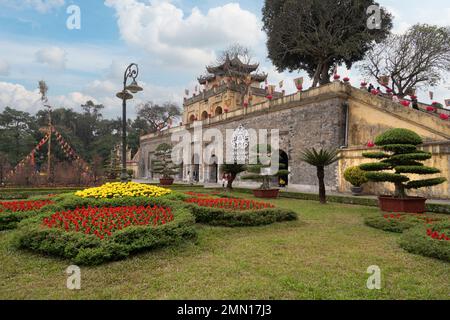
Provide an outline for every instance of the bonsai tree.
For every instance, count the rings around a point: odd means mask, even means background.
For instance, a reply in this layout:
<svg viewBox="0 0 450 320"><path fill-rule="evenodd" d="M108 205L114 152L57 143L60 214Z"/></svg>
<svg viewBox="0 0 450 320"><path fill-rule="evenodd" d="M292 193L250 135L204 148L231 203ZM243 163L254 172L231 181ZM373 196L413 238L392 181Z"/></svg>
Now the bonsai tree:
<svg viewBox="0 0 450 320"><path fill-rule="evenodd" d="M279 170L276 172L269 172L270 166L271 168L271 163L267 164L261 164L261 157L265 155L261 153L264 149L267 153L265 156L270 156L272 153L270 145L256 145L257 160L257 164L252 164L247 166L247 172L249 173L241 178L245 180L250 180L257 181L262 183L258 190L270 190L271 188L270 183L273 179L275 177L285 176L289 175L289 171L286 169L284 164L279 163Z"/></svg>
<svg viewBox="0 0 450 320"><path fill-rule="evenodd" d="M368 180L365 175L365 171L364 171L358 166L348 167L344 172L344 179L348 182L352 184L352 193L355 195L359 195L362 191L362 185L367 182L368 182Z"/></svg>
<svg viewBox="0 0 450 320"><path fill-rule="evenodd" d="M301 155L300 160L305 162L317 168L317 175L319 182L319 199L321 204L326 204L326 192L324 180L325 176L325 167L326 167L334 163L339 160L338 154L339 150L328 150L322 149L318 151L314 148L310 149L303 151Z"/></svg>
<svg viewBox="0 0 450 320"><path fill-rule="evenodd" d="M380 162L364 164L359 167L366 172L366 176L369 181L378 182L389 182L395 184L395 198L407 198L406 190L433 186L438 185L446 181L443 177L419 180L411 181L409 177L403 174L433 175L441 172L436 168L424 166L421 162L429 159L432 157L431 153L418 150L417 146L423 143L422 138L414 132L406 129L400 129L399 128L389 130L377 137L375 141L376 145L382 148L383 152L373 152L363 153L363 157L382 160Z"/></svg>
<svg viewBox="0 0 450 320"><path fill-rule="evenodd" d="M242 164L232 163L234 164L222 164L221 169L225 174L229 174L229 177L227 183L227 189L232 190L232 186L238 174L239 174L246 171L246 166Z"/></svg>
<svg viewBox="0 0 450 320"><path fill-rule="evenodd" d="M179 166L174 165L171 158L172 148L169 144L163 143L158 146L155 151L155 155L156 159L152 162L153 166L153 173L160 174L162 179L172 179L172 176L178 174Z"/></svg>

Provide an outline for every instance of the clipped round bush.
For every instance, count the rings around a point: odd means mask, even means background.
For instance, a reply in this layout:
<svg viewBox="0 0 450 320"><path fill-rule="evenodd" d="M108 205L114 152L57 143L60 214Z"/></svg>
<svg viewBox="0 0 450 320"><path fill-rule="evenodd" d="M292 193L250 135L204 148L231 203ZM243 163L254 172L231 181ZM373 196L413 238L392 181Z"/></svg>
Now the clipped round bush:
<svg viewBox="0 0 450 320"><path fill-rule="evenodd" d="M427 214L385 214L381 215L379 214L374 215L366 216L363 222L368 226L390 232L401 233L405 231L418 225L428 225L441 222L445 219L439 216Z"/></svg>
<svg viewBox="0 0 450 320"><path fill-rule="evenodd" d="M438 259L450 262L450 221L446 221L429 227L423 226L418 226L410 229L404 232L399 241L400 246L408 252Z"/></svg>
<svg viewBox="0 0 450 320"><path fill-rule="evenodd" d="M358 187L362 186L364 183L368 182L368 180L365 175L365 173L360 167L356 166L352 167L348 167L344 172L344 179L353 185L353 186Z"/></svg>
<svg viewBox="0 0 450 320"><path fill-rule="evenodd" d="M399 128L395 128L387 131L380 135L376 137L375 142L376 146L382 146L399 144L406 145L412 145L416 146L422 144L423 142L422 138L417 134L411 130Z"/></svg>

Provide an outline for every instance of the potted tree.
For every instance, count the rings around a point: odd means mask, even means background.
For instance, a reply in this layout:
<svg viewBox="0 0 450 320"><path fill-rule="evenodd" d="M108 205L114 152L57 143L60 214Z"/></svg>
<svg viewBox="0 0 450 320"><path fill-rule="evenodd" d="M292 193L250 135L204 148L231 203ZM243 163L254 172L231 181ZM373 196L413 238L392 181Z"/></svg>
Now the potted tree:
<svg viewBox="0 0 450 320"><path fill-rule="evenodd" d="M362 194L363 189L362 185L367 182L368 182L368 180L365 175L365 172L362 170L357 166L347 168L344 172L344 179L348 182L352 184L351 191L354 196L358 196Z"/></svg>
<svg viewBox="0 0 450 320"><path fill-rule="evenodd" d="M153 162L153 173L159 174L161 175L160 179L160 184L165 186L173 184L174 180L172 176L178 174L179 167L173 164L171 157L172 147L168 144L164 143L159 145L156 149L155 154L156 159Z"/></svg>
<svg viewBox="0 0 450 320"><path fill-rule="evenodd" d="M378 182L389 182L395 184L395 192L394 196L379 196L379 204L382 211L393 212L420 213L425 212L425 206L426 198L420 197L408 197L406 191L409 189L415 189L439 185L447 180L442 177L412 181L406 174L431 175L440 173L440 169L424 166L421 162L429 159L433 156L430 153L418 150L417 146L423 143L422 138L417 134L410 130L397 128L389 130L377 137L375 141L376 145L382 148L383 152L372 152L364 153L363 156L367 158L382 160L379 162L360 165L360 168L366 172L366 176L369 181Z"/></svg>
<svg viewBox="0 0 450 320"><path fill-rule="evenodd" d="M242 177L242 179L247 180L251 180L261 182L261 186L257 189L253 190L254 196L260 198L277 198L279 194L279 189L271 187L270 182L276 177L289 175L289 171L285 169L283 164L279 164L277 172L270 172L272 163L264 164L261 161L262 156L264 155L262 152L266 151L266 155L271 157L272 153L270 145L259 145L256 147L257 159L256 164L247 165L247 170L248 174Z"/></svg>

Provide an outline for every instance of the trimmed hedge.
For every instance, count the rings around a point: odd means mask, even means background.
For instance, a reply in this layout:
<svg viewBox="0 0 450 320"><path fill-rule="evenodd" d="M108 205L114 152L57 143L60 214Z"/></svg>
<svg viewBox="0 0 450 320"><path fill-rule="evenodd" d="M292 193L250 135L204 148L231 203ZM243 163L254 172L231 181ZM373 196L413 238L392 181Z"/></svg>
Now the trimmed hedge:
<svg viewBox="0 0 450 320"><path fill-rule="evenodd" d="M364 223L368 226L390 232L401 233L409 229L418 225L422 225L426 222L417 215L401 214L401 219L397 218L398 214L394 214L395 218L384 218L385 215L390 216L390 214L383 214L383 215L378 214L364 217ZM422 215L422 216L431 219L439 221L445 218L429 215Z"/></svg>
<svg viewBox="0 0 450 320"><path fill-rule="evenodd" d="M49 194L56 194L71 193L82 189L71 188L73 189L60 188L62 189L0 189L0 200L12 200L27 199L31 197L48 195Z"/></svg>
<svg viewBox="0 0 450 320"><path fill-rule="evenodd" d="M400 246L408 252L438 259L450 262L450 241L433 239L427 235L427 228L423 226L412 228L404 232L399 241ZM431 227L433 231L446 232L450 237L450 222L443 222L443 223L434 225Z"/></svg>
<svg viewBox="0 0 450 320"><path fill-rule="evenodd" d="M189 208L195 217L196 222L215 226L238 227L258 226L271 224L277 222L298 220L298 218L296 213L290 210L274 208L257 210L244 210L240 211L206 207L202 207L195 204L187 204L186 206Z"/></svg>
<svg viewBox="0 0 450 320"><path fill-rule="evenodd" d="M158 227L150 226L132 226L113 233L111 237L101 240L94 235L88 235L77 232L69 232L59 229L52 229L42 226L42 219L49 214L47 212L20 222L15 239L15 244L18 248L26 249L43 254L69 259L76 264L83 265L97 265L105 262L123 259L135 253L181 243L187 240L196 238L196 232L193 226L195 219L187 208L174 201L158 198L157 202L146 199L145 205L159 205L171 207L174 214L174 221ZM115 206L144 204L142 198L134 198L132 203L126 199L109 199L109 205ZM73 209L79 205L73 198L65 199L65 203L71 206L63 209L67 210ZM87 201L96 199L83 199Z"/></svg>

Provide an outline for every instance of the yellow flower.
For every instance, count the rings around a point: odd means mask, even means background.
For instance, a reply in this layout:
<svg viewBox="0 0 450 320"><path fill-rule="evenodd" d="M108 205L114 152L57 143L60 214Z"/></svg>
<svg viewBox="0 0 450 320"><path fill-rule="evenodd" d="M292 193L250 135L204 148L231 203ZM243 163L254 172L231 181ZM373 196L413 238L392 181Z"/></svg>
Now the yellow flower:
<svg viewBox="0 0 450 320"><path fill-rule="evenodd" d="M84 190L75 192L75 195L81 197L86 198L90 197L97 198L108 198L115 197L113 198L124 197L137 197L141 196L154 197L158 197L166 195L172 192L170 189L162 188L161 187L131 182L127 183L119 183L107 183L99 187L86 189Z"/></svg>

